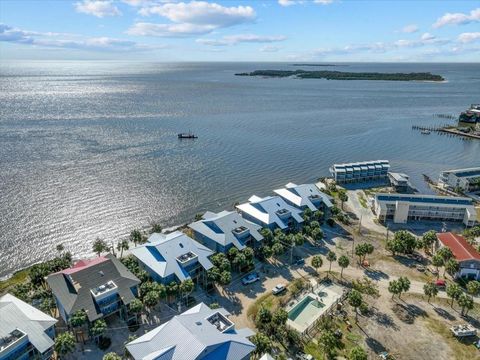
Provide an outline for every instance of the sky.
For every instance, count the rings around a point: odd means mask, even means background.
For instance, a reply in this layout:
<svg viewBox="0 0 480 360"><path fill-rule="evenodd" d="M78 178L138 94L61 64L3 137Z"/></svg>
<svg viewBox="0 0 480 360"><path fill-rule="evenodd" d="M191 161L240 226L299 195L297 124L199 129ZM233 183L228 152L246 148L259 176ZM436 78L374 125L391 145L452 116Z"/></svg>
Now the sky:
<svg viewBox="0 0 480 360"><path fill-rule="evenodd" d="M480 62L480 1L455 1L433 0L428 1L390 0L365 1L357 0L264 0L246 1L239 0L217 1L132 0L60 0L54 1L0 0L0 59L51 60L77 60L88 59L166 61L316 61L441 62Z"/></svg>

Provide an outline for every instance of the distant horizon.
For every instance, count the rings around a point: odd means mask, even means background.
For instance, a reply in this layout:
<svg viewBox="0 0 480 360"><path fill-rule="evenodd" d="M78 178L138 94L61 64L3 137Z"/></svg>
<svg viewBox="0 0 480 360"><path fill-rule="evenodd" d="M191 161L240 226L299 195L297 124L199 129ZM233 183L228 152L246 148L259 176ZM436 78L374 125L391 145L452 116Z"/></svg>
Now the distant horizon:
<svg viewBox="0 0 480 360"><path fill-rule="evenodd" d="M477 62L480 57L480 1L399 1L297 0L213 0L209 1L169 0L76 0L66 1L2 0L0 4L0 50L3 60L114 60L118 58L135 61L188 62L293 62L464 63Z"/></svg>

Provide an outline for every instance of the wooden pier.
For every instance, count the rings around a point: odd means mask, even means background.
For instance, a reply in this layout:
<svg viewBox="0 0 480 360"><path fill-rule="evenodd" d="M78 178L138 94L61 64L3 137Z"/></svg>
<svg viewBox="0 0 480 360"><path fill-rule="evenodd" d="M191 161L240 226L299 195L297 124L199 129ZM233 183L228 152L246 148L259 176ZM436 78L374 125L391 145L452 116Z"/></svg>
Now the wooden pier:
<svg viewBox="0 0 480 360"><path fill-rule="evenodd" d="M455 136L459 136L463 138L463 140L467 140L478 139L480 140L480 135L470 134L472 133L466 133L453 128L451 124L443 124L445 125L430 126L412 125L412 130L424 131L435 132L440 135L451 136L451 137Z"/></svg>

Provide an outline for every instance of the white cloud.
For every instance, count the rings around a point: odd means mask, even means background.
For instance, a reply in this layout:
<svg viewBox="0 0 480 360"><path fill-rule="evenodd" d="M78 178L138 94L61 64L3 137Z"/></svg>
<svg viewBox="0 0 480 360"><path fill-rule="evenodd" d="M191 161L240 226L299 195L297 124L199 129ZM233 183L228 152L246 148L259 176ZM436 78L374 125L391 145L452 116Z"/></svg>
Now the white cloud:
<svg viewBox="0 0 480 360"><path fill-rule="evenodd" d="M277 46L269 45L267 45L262 47L258 50L261 52L276 52L280 50L281 48Z"/></svg>
<svg viewBox="0 0 480 360"><path fill-rule="evenodd" d="M421 39L421 40L425 41L434 40L435 38L435 36L427 32L427 33L422 34Z"/></svg>
<svg viewBox="0 0 480 360"><path fill-rule="evenodd" d="M472 10L469 14L459 13L447 13L438 19L433 25L434 28L439 28L448 25L462 25L474 22L480 22L480 8Z"/></svg>
<svg viewBox="0 0 480 360"><path fill-rule="evenodd" d="M65 34L51 33L42 33L24 30L12 27L4 24L0 24L0 41L23 44L31 45L48 48L64 48L85 50L102 51L122 52L152 50L162 48L162 46L152 46L137 43L133 41L106 37L97 37L80 39L80 35L75 35L73 39L63 36L59 36Z"/></svg>
<svg viewBox="0 0 480 360"><path fill-rule="evenodd" d="M406 33L414 33L418 31L419 29L419 27L415 24L409 24L402 28L401 32Z"/></svg>
<svg viewBox="0 0 480 360"><path fill-rule="evenodd" d="M278 0L278 4L281 6L286 7L299 4L304 4L309 2L309 0ZM328 5L333 3L335 1L333 0L314 0L313 3L323 5Z"/></svg>
<svg viewBox="0 0 480 360"><path fill-rule="evenodd" d="M216 29L215 27L210 25L198 25L185 23L177 24L160 24L143 22L139 22L131 26L126 32L127 34L137 36L145 36L168 37L184 37L207 34Z"/></svg>
<svg viewBox="0 0 480 360"><path fill-rule="evenodd" d="M116 16L121 15L120 10L115 6L111 0L82 0L84 1L75 3L75 8L77 12L92 15L101 18L108 16Z"/></svg>
<svg viewBox="0 0 480 360"><path fill-rule="evenodd" d="M196 42L204 45L215 46L226 46L235 45L239 43L269 43L278 42L286 40L286 36L261 36L253 34L241 34L237 35L224 36L220 39L197 39Z"/></svg>
<svg viewBox="0 0 480 360"><path fill-rule="evenodd" d="M140 14L146 16L155 14L167 18L173 22L178 23L185 23L201 25L213 25L218 28L223 27L227 27L255 20L256 14L253 8L249 6L239 6L227 7L214 3L210 3L202 1L193 1L189 3L179 2L181 3L171 3L160 5L145 7L140 10Z"/></svg>
<svg viewBox="0 0 480 360"><path fill-rule="evenodd" d="M479 40L480 40L480 32L471 32L467 33L463 33L458 36L458 40L463 43L467 43L472 42Z"/></svg>
<svg viewBox="0 0 480 360"><path fill-rule="evenodd" d="M237 6L227 7L214 3L210 3L202 1L193 1L188 3L181 2L177 3L169 3L163 4L155 3L142 7L138 12L144 16L157 15L166 18L172 22L168 24L145 22L139 22L133 25L126 33L133 35L170 37L189 36L209 33L217 29L229 27L245 23L253 22L256 18L256 14L253 8L249 6Z"/></svg>

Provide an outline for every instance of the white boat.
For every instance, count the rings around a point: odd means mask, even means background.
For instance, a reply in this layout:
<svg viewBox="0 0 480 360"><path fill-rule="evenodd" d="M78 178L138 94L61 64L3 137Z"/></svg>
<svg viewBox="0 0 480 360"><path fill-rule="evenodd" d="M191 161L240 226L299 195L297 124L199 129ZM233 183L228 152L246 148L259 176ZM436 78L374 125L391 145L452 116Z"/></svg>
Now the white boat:
<svg viewBox="0 0 480 360"><path fill-rule="evenodd" d="M463 337L474 336L477 334L477 330L472 325L468 324L463 324L461 325L455 325L450 328L453 334L457 337Z"/></svg>
<svg viewBox="0 0 480 360"><path fill-rule="evenodd" d="M431 131L429 130L423 130L422 129L421 134L427 135L431 134Z"/></svg>

